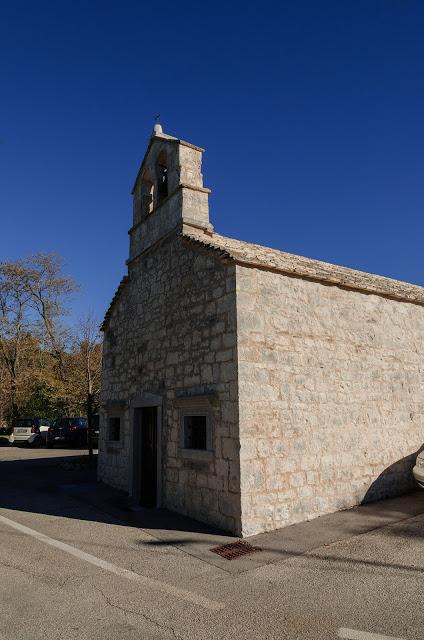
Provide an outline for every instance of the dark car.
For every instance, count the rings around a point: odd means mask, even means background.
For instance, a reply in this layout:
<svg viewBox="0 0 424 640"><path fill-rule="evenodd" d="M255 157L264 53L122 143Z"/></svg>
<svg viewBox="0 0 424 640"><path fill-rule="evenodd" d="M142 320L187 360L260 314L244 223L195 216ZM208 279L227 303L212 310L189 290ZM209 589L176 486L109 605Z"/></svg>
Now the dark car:
<svg viewBox="0 0 424 640"><path fill-rule="evenodd" d="M88 426L87 419L82 417L68 417L66 418L60 418L55 421L53 425L49 428L47 436L47 447L50 448L55 444L61 444L77 446L86 445L87 443L87 438Z"/></svg>
<svg viewBox="0 0 424 640"><path fill-rule="evenodd" d="M91 438L91 444L93 448L98 448L99 432L99 416L100 415L96 414L92 416L91 433L89 434Z"/></svg>

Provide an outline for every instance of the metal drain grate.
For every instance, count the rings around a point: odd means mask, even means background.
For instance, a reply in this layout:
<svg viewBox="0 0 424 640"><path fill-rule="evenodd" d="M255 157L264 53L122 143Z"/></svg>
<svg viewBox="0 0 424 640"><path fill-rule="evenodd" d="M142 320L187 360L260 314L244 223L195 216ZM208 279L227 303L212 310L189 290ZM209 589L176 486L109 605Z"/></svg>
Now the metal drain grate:
<svg viewBox="0 0 424 640"><path fill-rule="evenodd" d="M210 549L210 551L217 554L226 559L230 560L249 554L262 550L259 548L253 546L246 542L240 540L236 542L223 545L216 547Z"/></svg>

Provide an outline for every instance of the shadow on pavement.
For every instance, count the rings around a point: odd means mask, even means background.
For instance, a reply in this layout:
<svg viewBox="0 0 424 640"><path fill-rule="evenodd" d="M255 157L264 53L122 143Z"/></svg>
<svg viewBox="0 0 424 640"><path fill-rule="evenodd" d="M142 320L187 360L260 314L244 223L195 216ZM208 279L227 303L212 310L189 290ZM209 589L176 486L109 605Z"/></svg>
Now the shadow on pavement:
<svg viewBox="0 0 424 640"><path fill-rule="evenodd" d="M424 513L424 491L372 503L327 515L271 532L250 537L248 542L261 548L260 552L230 562L210 552L212 546L234 541L233 536L186 517L161 509L140 509L135 511L129 508L127 495L96 481L96 458L89 462L87 455L68 455L52 457L39 449L39 458L0 462L0 508L11 510L134 527L134 542L142 547L174 546L204 561L236 574L262 566L301 556L340 563L344 566L358 565L396 569L413 572L422 571L423 567L388 563L376 558L362 557L349 558L337 555L336 547L331 554L324 547L385 527L384 537L424 538L424 523L411 521L413 517ZM380 481L386 486L389 475L405 468L405 462L413 464L415 453L400 462L394 472L392 465L371 485L368 498L378 495ZM136 528L151 534L151 539L137 536Z"/></svg>
<svg viewBox="0 0 424 640"><path fill-rule="evenodd" d="M5 509L108 523L118 523L137 528L177 531L214 536L224 536L228 538L231 535L190 518L162 509L150 509L140 508L136 510L129 507L127 494L97 481L97 454L90 461L87 455L66 455L53 457L41 449L37 451L39 457L22 460L8 460L0 462L0 507Z"/></svg>

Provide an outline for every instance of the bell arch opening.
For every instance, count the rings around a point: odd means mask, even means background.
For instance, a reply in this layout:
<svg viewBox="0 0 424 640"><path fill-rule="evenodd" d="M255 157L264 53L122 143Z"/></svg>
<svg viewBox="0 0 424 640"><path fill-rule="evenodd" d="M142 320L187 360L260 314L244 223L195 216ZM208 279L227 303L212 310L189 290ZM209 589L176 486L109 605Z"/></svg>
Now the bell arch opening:
<svg viewBox="0 0 424 640"><path fill-rule="evenodd" d="M166 151L162 150L157 158L156 167L157 198L157 205L161 204L168 196L168 160Z"/></svg>
<svg viewBox="0 0 424 640"><path fill-rule="evenodd" d="M154 182L147 170L142 176L141 187L141 197L142 215L144 216L148 215L153 211L153 206Z"/></svg>

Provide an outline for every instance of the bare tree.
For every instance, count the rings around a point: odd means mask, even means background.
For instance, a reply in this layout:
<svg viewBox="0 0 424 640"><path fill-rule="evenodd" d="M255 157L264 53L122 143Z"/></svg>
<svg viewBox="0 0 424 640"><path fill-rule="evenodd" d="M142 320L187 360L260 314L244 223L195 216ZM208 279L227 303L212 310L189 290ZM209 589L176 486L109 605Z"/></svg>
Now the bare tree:
<svg viewBox="0 0 424 640"><path fill-rule="evenodd" d="M64 353L69 334L60 321L67 312L65 302L78 288L73 279L62 274L63 259L56 254L37 254L24 260L13 263L14 270L28 298L31 307L39 321L39 326L47 345L57 364L59 378L63 381L66 379L64 360Z"/></svg>
<svg viewBox="0 0 424 640"><path fill-rule="evenodd" d="M2 400L1 404L4 414L13 417L19 413L18 392L21 391L20 402L24 404L31 393L32 387L41 381L52 388L57 397L67 393L66 374L67 346L70 332L61 324L66 311L66 302L77 287L72 279L62 274L62 259L54 254L38 254L27 259L0 263L0 360L1 388L7 387L8 401ZM41 367L45 368L43 377L40 381Z"/></svg>
<svg viewBox="0 0 424 640"><path fill-rule="evenodd" d="M90 313L80 319L77 329L77 333L75 341L75 353L77 365L77 378L82 386L82 395L84 396L88 425L88 436L89 456L93 455L92 439L93 421L93 417L98 410L101 376L102 343L98 319Z"/></svg>
<svg viewBox="0 0 424 640"><path fill-rule="evenodd" d="M0 264L0 355L2 362L2 372L8 376L9 382L9 412L13 418L17 415L17 396L18 380L25 339L28 335L28 318L29 296L24 287L12 264Z"/></svg>
<svg viewBox="0 0 424 640"><path fill-rule="evenodd" d="M73 280L62 273L62 259L56 255L38 254L22 260L0 263L0 416L17 417L21 411L31 411L33 407L47 407L51 413L80 411L87 414L90 437L93 429L93 416L97 411L100 386L101 358L101 340L98 321L91 313L82 318L73 332L63 325L63 318L66 313L66 303L77 288ZM90 455L92 453L92 440L89 436Z"/></svg>

